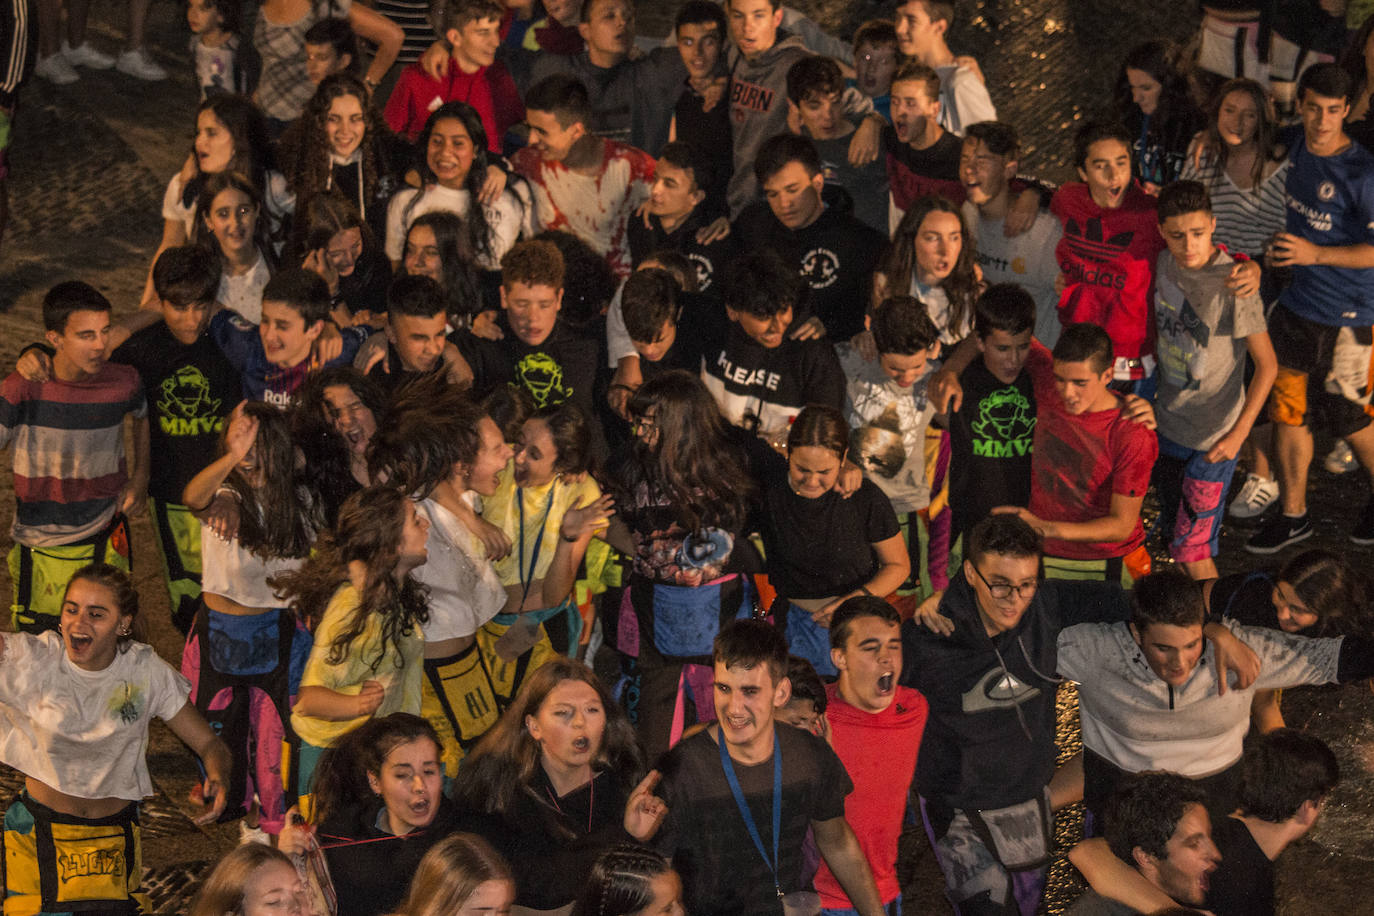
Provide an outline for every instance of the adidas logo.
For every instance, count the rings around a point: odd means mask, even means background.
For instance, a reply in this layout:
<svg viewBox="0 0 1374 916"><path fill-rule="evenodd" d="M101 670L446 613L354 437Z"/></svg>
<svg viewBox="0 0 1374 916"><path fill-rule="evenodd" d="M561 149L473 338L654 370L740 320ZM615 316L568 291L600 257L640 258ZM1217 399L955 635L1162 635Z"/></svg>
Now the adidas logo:
<svg viewBox="0 0 1374 916"><path fill-rule="evenodd" d="M1070 219L1065 228L1065 239L1069 248L1076 256L1099 263L1109 263L1128 248L1134 236L1134 230L1123 231L1104 239L1101 218L1095 217L1089 219L1081 229L1075 220Z"/></svg>

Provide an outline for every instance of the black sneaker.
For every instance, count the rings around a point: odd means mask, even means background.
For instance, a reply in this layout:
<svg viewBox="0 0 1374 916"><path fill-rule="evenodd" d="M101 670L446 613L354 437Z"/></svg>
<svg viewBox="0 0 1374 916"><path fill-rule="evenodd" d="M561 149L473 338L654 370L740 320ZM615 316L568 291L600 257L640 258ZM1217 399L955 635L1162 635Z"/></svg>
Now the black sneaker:
<svg viewBox="0 0 1374 916"><path fill-rule="evenodd" d="M1372 496L1365 506L1355 526L1348 537L1350 541L1358 545L1367 545L1374 544L1374 496Z"/></svg>
<svg viewBox="0 0 1374 916"><path fill-rule="evenodd" d="M1280 514L1266 521L1255 535L1244 545L1247 552L1266 555L1276 553L1288 546L1306 539L1314 533L1306 512L1302 516L1295 518ZM1374 531L1374 527L1356 530ZM1370 543L1374 543L1374 534L1371 534ZM1374 526L1374 520L1370 524Z"/></svg>

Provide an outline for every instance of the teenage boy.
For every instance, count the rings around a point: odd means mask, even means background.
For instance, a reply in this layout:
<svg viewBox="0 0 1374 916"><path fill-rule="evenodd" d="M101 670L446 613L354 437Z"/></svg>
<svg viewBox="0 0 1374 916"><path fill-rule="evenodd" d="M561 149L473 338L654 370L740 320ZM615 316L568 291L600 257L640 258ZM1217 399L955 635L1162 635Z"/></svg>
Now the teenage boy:
<svg viewBox="0 0 1374 916"><path fill-rule="evenodd" d="M731 235L703 243L698 236L712 220L707 201L708 188L712 182L709 172L709 161L701 159L690 143L675 141L663 148L656 164L645 218L632 218L628 225L628 240L632 261L637 266L652 253L665 249L678 251L688 258L696 269L699 293L710 290L722 274L725 267L739 252L739 241Z"/></svg>
<svg viewBox="0 0 1374 916"><path fill-rule="evenodd" d="M1110 799L1105 826L1106 845L1112 855L1135 872L1164 902L1164 908L1204 906L1211 877L1224 859L1213 840L1212 825L1203 791L1183 778L1168 772L1149 772L1133 777ZM1138 910L1103 897L1090 889L1067 910L1068 916L1130 916Z"/></svg>
<svg viewBox="0 0 1374 916"><path fill-rule="evenodd" d="M1113 379L1124 383L1147 378L1154 370L1153 342L1154 330L1150 315L1154 266L1164 245L1156 226L1155 200L1134 184L1131 175L1131 139L1119 125L1090 122L1075 135L1074 162L1082 182L1065 183L1054 195L1050 208L1064 232L1055 250L1063 287L1057 307L1061 326L1087 322L1103 326L1110 336L1115 354Z"/></svg>
<svg viewBox="0 0 1374 916"><path fill-rule="evenodd" d="M1051 849L1048 786L1055 764L1057 638L1062 627L1083 620L1126 619L1129 610L1120 587L1107 583L1040 580L1041 538L1030 526L1012 515L994 515L975 525L969 537L961 572L936 600L947 625L934 632L911 621L903 624L903 663L900 684L916 688L929 702L929 716L915 773L921 813L932 839L951 902L965 913L1032 911L1042 896ZM990 848L983 828L995 832Z"/></svg>
<svg viewBox="0 0 1374 916"><path fill-rule="evenodd" d="M1283 727L1251 739L1242 757L1239 806L1233 814L1212 820L1212 838L1222 859L1219 869L1211 874L1204 907L1217 916L1274 916L1275 912L1275 861L1289 845L1306 835L1320 816L1328 795L1340 781L1339 765L1332 750L1319 738ZM1096 837L1082 842L1070 852L1070 859L1103 897L1123 902L1145 913L1174 905L1175 899L1116 857L1107 841Z"/></svg>
<svg viewBox="0 0 1374 916"><path fill-rule="evenodd" d="M1200 587L1178 568L1167 567L1136 582L1132 592L1133 611L1129 623L1087 624L1067 628L1059 638L1059 673L1078 682L1084 753L1084 804L1097 817L1107 797L1126 774L1161 768L1201 782L1210 799L1209 807L1223 815L1235 809L1244 738L1249 730L1254 691L1304 685L1344 683L1374 674L1374 641L1367 637L1303 638L1226 621L1229 628L1210 623ZM1210 660L1221 648L1229 653L1238 650L1237 640L1259 657L1258 677L1249 685L1220 684Z"/></svg>
<svg viewBox="0 0 1374 916"><path fill-rule="evenodd" d="M767 140L759 149L753 169L766 199L749 205L733 224L732 232L744 250L772 250L797 269L809 288L807 303L811 316L792 333L798 336L828 336L837 341L848 340L863 330L864 303L868 302L872 273L887 242L883 234L859 221L840 204L827 207L822 197L825 180L815 145L805 137L784 133Z"/></svg>
<svg viewBox="0 0 1374 916"><path fill-rule="evenodd" d="M1368 474L1374 475L1374 429L1371 425L1368 370L1374 312L1374 155L1348 138L1342 126L1355 88L1348 74L1335 64L1317 64L1305 71L1299 81L1299 108L1305 131L1289 152L1291 164L1286 183L1286 231L1277 235L1268 255L1273 266L1292 267L1293 279L1270 316L1270 329L1280 368L1268 409L1274 422L1282 509L1245 546L1253 553L1272 553L1312 535L1306 504L1307 476L1313 453L1312 420L1322 421L1347 442ZM1374 544L1374 500L1370 498L1349 538L1356 544Z"/></svg>
<svg viewBox="0 0 1374 916"><path fill-rule="evenodd" d="M1029 358L1048 366L1050 358L1048 351L1032 342L1032 329L1037 307L1027 290L1012 284L994 284L981 295L975 307L974 332L979 357L958 377L963 393L956 406L948 412L951 449L949 499L953 511L951 540L962 538L998 505L1027 505L1030 497L1032 455L1036 420L1036 398L1030 372L1024 370Z"/></svg>
<svg viewBox="0 0 1374 916"><path fill-rule="evenodd" d="M1053 255L1061 237L1060 225L1053 215L1037 208L1030 229L1009 238L1004 230L1014 199L1010 188L1019 166L1019 140L1015 128L1002 122L986 121L969 125L965 132L959 162L959 176L966 199L963 205L964 220L976 245L977 261L988 284L1014 283L1022 287L1033 297L1035 308L1034 337L1047 347L1055 346L1061 327L1057 310L1059 295L1055 285L1058 270Z"/></svg>
<svg viewBox="0 0 1374 916"><path fill-rule="evenodd" d="M883 300L866 321L877 351L877 360L866 360L857 347L843 345L836 349L846 378L847 418L851 428L851 459L889 498L907 541L913 582L929 590L945 588L947 581L949 510L943 499L932 511L934 466L938 463L934 451L939 439L927 437L935 411L925 388L931 360L940 357L939 335L923 303L907 295Z"/></svg>
<svg viewBox="0 0 1374 916"><path fill-rule="evenodd" d="M704 350L702 378L728 422L752 431L779 448L785 441L789 425L805 405L816 403L843 409L845 377L830 342L823 339L797 339L788 334L803 288L800 276L774 253L762 251L739 257L727 271L724 289L727 322L724 327L714 329Z"/></svg>
<svg viewBox="0 0 1374 916"><path fill-rule="evenodd" d="M902 669L901 618L892 606L880 598L859 595L842 603L833 614L830 626L831 660L839 672L837 681L827 687L825 713L830 743L855 787L845 800L845 818L854 830L873 875L881 901L888 912L900 912L901 889L896 872L898 844L928 712L927 700L916 690L899 685ZM825 913L853 913L853 905L826 864L822 863L813 881Z"/></svg>
<svg viewBox="0 0 1374 916"><path fill-rule="evenodd" d="M786 93L786 74L796 61L809 53L799 36L780 28L784 13L779 0L725 0L733 42L728 52L730 107L732 120L733 172L727 193L731 218L736 217L755 197L759 188L752 165L763 142L787 130L788 103ZM881 127L886 121L872 111L872 103L857 92L845 93L844 114L866 116L851 140L850 158L859 165L870 160L877 154Z"/></svg>
<svg viewBox="0 0 1374 916"><path fill-rule="evenodd" d="M1121 125L1090 121L1075 134L1074 159L1081 181L1064 184L1055 194L1049 207L1064 229L1056 250L1062 288L1058 308L1061 325L1088 322L1100 325L1109 333L1115 349L1114 380L1127 387L1151 376L1156 364L1153 349L1155 328L1151 316L1155 264L1165 245L1157 230L1156 201L1137 186L1131 176L1131 138ZM1259 265L1247 261L1234 264L1228 283L1238 294L1249 295L1258 291Z"/></svg>
<svg viewBox="0 0 1374 916"><path fill-rule="evenodd" d="M323 367L349 365L368 335L368 329L356 327L336 328L330 320L330 298L326 282L317 274L304 268L278 270L263 290L261 323L255 327L229 309L219 309L210 320L209 334L241 377L242 393L246 400L261 400L283 408L289 406L295 391L303 384L309 373L320 367L312 354L326 327L341 339L342 349L338 355L324 363Z"/></svg>
<svg viewBox="0 0 1374 916"><path fill-rule="evenodd" d="M171 619L184 634L191 628L201 590L200 525L180 499L187 483L218 456L226 418L243 396L240 376L206 332L222 270L217 256L200 246L167 248L155 262L152 275L156 301L164 320L133 334L110 355L111 362L135 367L139 373L150 412L151 472L149 491L152 518L171 603Z"/></svg>
<svg viewBox="0 0 1374 916"><path fill-rule="evenodd" d="M444 7L438 31L449 45L450 61L445 74L438 80L425 71L419 62L405 66L384 108L384 119L393 132L414 144L432 111L448 101L463 101L472 106L480 115L487 137L488 151L499 155L506 132L524 119L524 110L517 87L505 65L495 58L500 42L500 23L505 11L498 0L450 0Z"/></svg>
<svg viewBox="0 0 1374 916"><path fill-rule="evenodd" d="M33 632L57 628L67 579L75 569L96 560L131 568L127 514L141 513L149 482L149 429L146 400L137 370L106 361L111 305L93 286L71 280L50 288L42 303L46 341L54 349L50 379L33 383L14 371L0 385L0 448L13 443L15 512L11 532L15 543L8 556L13 590L11 622L14 629ZM126 417L132 420L131 448L126 452L124 430Z"/></svg>
<svg viewBox="0 0 1374 916"><path fill-rule="evenodd" d="M354 362L390 396L406 382L448 366L450 380L459 385L472 382L471 372L455 346L448 341L447 296L437 282L427 276L397 276L387 290L387 323L383 334L369 338L369 344L359 350ZM373 339L386 342L380 358L371 349Z"/></svg>
<svg viewBox="0 0 1374 916"><path fill-rule="evenodd" d="M959 182L960 139L940 125L940 80L932 68L908 59L899 66L893 78L890 93L892 127L884 129L883 136L890 191L889 228L894 229L912 202L927 194L937 193L959 202L964 191Z"/></svg>
<svg viewBox="0 0 1374 916"><path fill-rule="evenodd" d="M871 100L875 111L886 119L890 119L890 92L892 80L899 60L898 40L893 22L887 20L870 20L865 22L855 31L853 40L854 64L854 78L849 84Z"/></svg>
<svg viewBox="0 0 1374 916"><path fill-rule="evenodd" d="M746 916L778 912L783 895L808 890L802 875L804 842L809 829L820 855L859 914L877 916L885 913L863 850L845 818L845 798L854 788L843 765L823 739L775 721L776 711L790 699L787 646L782 634L766 621L747 619L730 622L716 638L713 649L715 724L676 745L663 759L661 795L669 810L655 843L682 878L687 911L722 916Z"/></svg>
<svg viewBox="0 0 1374 916"><path fill-rule="evenodd" d="M706 201L711 212L725 212L727 188L734 168L730 106L723 97L726 81L723 52L728 33L726 15L720 4L705 0L689 0L678 10L674 33L677 48L687 72L687 78L677 98L670 127L670 140L684 143L691 149L693 161L700 165L696 183L706 192ZM709 181L704 177L709 168Z"/></svg>
<svg viewBox="0 0 1374 916"><path fill-rule="evenodd" d="M622 290L621 305L625 330L638 359L638 371L643 381L676 369L699 373L703 353L702 308L710 307L681 289L672 274L660 268L651 267L638 269L626 282Z"/></svg>
<svg viewBox="0 0 1374 916"><path fill-rule="evenodd" d="M530 128L529 144L512 157L516 170L531 183L534 199L534 221L537 230L556 229L574 233L605 259L616 277L622 279L632 271L626 228L636 209L649 198L655 167L654 159L642 150L592 134L588 128L592 114L586 86L578 79L565 75L552 75L535 84L526 95L527 122Z"/></svg>
<svg viewBox="0 0 1374 916"><path fill-rule="evenodd" d="M1004 506L993 511L1015 513L1045 536L1045 571L1047 576L1091 577L1126 583L1150 569L1140 512L1158 451L1158 442L1150 428L1133 421L1122 411L1123 397L1111 388L1113 373L1113 344L1105 329L1085 323L1066 326L1053 352L1052 369L1028 363L1037 392L1037 419L1034 436L1029 508Z"/></svg>
<svg viewBox="0 0 1374 916"><path fill-rule="evenodd" d="M888 187L885 163L878 158L862 166L851 166L848 157L849 139L855 130L855 125L841 114L841 100L845 85L844 76L837 62L830 58L814 55L799 59L789 70L787 76L788 98L801 134L811 139L820 157L822 172L827 185L844 190L852 202L853 215L877 232L887 233Z"/></svg>
<svg viewBox="0 0 1374 916"><path fill-rule="evenodd" d="M1216 223L1206 189L1198 182L1182 181L1164 186L1158 201L1159 230L1168 248L1158 258L1154 299L1159 367L1156 403L1160 457L1155 473L1163 520L1174 523L1169 555L1200 582L1218 577L1215 561L1226 504L1226 495L1239 452L1266 401L1278 367L1266 327L1263 304L1258 296L1238 297L1225 284L1234 259L1212 241ZM1246 352L1255 366L1248 388L1244 380Z"/></svg>
<svg viewBox="0 0 1374 916"><path fill-rule="evenodd" d="M585 42L585 49L575 55L537 54L529 70L529 87L555 73L578 78L588 89L592 115L587 124L591 133L645 150L657 151L668 141L674 106L687 74L680 54L672 47L658 47L631 61L629 54L635 38L635 9L630 0L587 0L582 6L578 29Z"/></svg>
<svg viewBox="0 0 1374 916"><path fill-rule="evenodd" d="M595 400L600 348L596 341L580 337L559 320L564 288L564 260L557 247L549 241L532 240L518 243L502 259L501 300L503 309L496 323L503 336L498 341L479 337L467 330L456 332L454 342L473 372L475 392L482 397L501 385L511 384L528 390L538 410L571 401L580 407L587 418L596 417ZM590 427L599 450L604 450L599 424L591 423Z"/></svg>
<svg viewBox="0 0 1374 916"><path fill-rule="evenodd" d="M940 125L956 135L962 135L967 126L980 121L996 120L996 112L980 74L957 61L946 42L946 35L954 16L954 4L945 0L899 0L895 15L895 27L899 47L903 55L934 70L940 83Z"/></svg>

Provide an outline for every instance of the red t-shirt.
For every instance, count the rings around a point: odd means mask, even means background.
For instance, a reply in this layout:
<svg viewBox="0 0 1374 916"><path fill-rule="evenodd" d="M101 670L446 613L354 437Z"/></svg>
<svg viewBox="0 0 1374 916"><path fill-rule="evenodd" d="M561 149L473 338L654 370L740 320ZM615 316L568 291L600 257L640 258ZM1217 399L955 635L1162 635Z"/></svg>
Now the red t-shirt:
<svg viewBox="0 0 1374 916"><path fill-rule="evenodd" d="M1113 494L1133 497L1145 494L1158 453L1158 442L1154 431L1121 415L1119 395L1110 409L1071 416L1066 412L1054 383L1052 364L1042 360L1027 360L1037 405L1029 511L1041 519L1081 523L1109 515ZM1049 556L1071 559L1101 559L1125 556L1144 542L1144 529L1138 517L1129 537L1121 542L1075 542L1045 538L1044 553Z"/></svg>
<svg viewBox="0 0 1374 916"><path fill-rule="evenodd" d="M928 715L928 701L915 689L898 686L892 703L884 711L874 714L857 709L840 698L836 683L827 686L828 701L826 716L829 724L831 747L844 765L855 788L845 799L845 818L853 830L874 875L881 902L885 904L896 898L901 890L895 871L899 838L918 755L919 746ZM823 859L813 882L825 909L853 909L853 905Z"/></svg>
<svg viewBox="0 0 1374 916"><path fill-rule="evenodd" d="M1062 325L1087 321L1102 326L1111 337L1118 359L1134 359L1154 353L1153 272L1159 254L1165 246L1157 227L1157 201L1134 185L1126 191L1122 205L1114 210L1103 209L1094 202L1085 183L1072 183L1062 186L1051 200L1051 211L1064 229L1056 250L1056 260L1067 281L1058 306ZM1132 368L1129 378L1144 378L1143 368ZM1118 371L1117 378L1127 377Z"/></svg>
<svg viewBox="0 0 1374 916"><path fill-rule="evenodd" d="M471 105L479 114L486 132L488 151L500 154L502 147L502 139L507 130L524 119L524 108L513 80L503 64L499 62L471 73L464 73L454 60L450 60L447 74L443 80L435 80L425 73L418 62L407 66L402 72L384 108L384 119L393 132L411 142L416 140L432 112L446 102L461 101Z"/></svg>

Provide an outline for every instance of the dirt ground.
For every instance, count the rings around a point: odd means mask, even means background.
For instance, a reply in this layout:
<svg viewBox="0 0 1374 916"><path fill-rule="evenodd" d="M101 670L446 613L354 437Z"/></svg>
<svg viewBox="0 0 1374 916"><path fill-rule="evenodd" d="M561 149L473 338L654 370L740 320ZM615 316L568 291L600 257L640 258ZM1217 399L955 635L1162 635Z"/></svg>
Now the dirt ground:
<svg viewBox="0 0 1374 916"><path fill-rule="evenodd" d="M134 309L161 230L160 203L166 182L188 153L196 95L189 76L183 7L160 0L153 5L150 34L157 58L175 74L167 83L147 85L117 73L84 73L81 82L61 89L33 79L23 94L12 151L11 220L0 254L0 365L11 365L20 347L38 336L40 295L54 282L75 277L93 283L115 303L117 315ZM1196 8L1183 0L1145 5L1057 0L961 4L954 45L979 55L996 105L1026 134L1027 166L1055 179L1069 178L1063 155L1067 131L1086 109L1082 99L1100 97L1122 46L1136 36L1167 31L1182 39L1190 32ZM1289 692L1284 701L1289 724L1310 729L1335 746L1345 777L1315 831L1286 854L1279 869L1282 914L1374 911L1374 727L1370 727L1374 695L1365 685ZM234 825L199 830L185 817L195 764L166 729L155 728L148 754L159 793L146 807L145 862L158 913L183 913L201 875L238 840ZM1330 546L1367 565L1371 551L1346 544L1343 534L1365 499L1361 481L1316 471L1312 504L1320 532L1308 545ZM135 570L154 647L175 665L180 657L180 638L168 622L166 597L147 518L134 521ZM945 912L939 880L922 834L905 837L901 862L907 913ZM811 0L799 4L844 35L865 18L892 12L890 2ZM124 7L104 0L93 9L93 41L108 52L123 35ZM663 34L679 0L639 0L641 31ZM1056 865L1046 912L1059 912L1077 889L1072 871L1061 859ZM1228 529L1223 542L1223 572L1253 565L1239 547L1249 529ZM1076 748L1077 735L1072 696L1061 696L1064 753ZM0 518L13 512L9 461L0 470ZM1060 818L1060 836L1068 840L1077 828L1073 811ZM13 774L0 772L0 790L7 796L17 784Z"/></svg>

